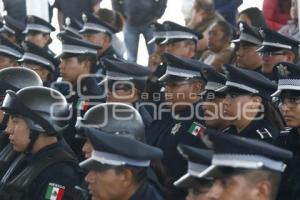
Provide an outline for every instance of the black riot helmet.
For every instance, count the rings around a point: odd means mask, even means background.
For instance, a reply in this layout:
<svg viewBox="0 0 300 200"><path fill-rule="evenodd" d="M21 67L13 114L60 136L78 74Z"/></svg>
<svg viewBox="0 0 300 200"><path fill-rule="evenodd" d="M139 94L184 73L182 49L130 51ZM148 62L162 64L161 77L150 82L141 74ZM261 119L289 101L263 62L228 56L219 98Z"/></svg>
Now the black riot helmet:
<svg viewBox="0 0 300 200"><path fill-rule="evenodd" d="M30 69L22 67L9 67L0 70L0 93L1 97L6 95L6 90L11 90L16 92L21 89L26 87L33 86L40 86L44 85L38 74L34 71Z"/></svg>
<svg viewBox="0 0 300 200"><path fill-rule="evenodd" d="M105 133L110 134L120 135L138 140L145 143L145 127L142 118L137 110L131 106L123 103L102 103L104 104L99 104L93 107L88 111L84 115L83 119L77 121L76 127L79 133L77 137L83 136L84 128L96 128L100 130Z"/></svg>
<svg viewBox="0 0 300 200"><path fill-rule="evenodd" d="M9 90L6 95L2 105L1 110L2 110L9 114L14 114L19 115L25 118L32 132L37 133L41 133L46 134L50 136L55 136L59 132L63 130L68 126L69 112L67 101L63 95L57 91L50 88L37 86L27 87L20 90L17 93L13 91Z"/></svg>

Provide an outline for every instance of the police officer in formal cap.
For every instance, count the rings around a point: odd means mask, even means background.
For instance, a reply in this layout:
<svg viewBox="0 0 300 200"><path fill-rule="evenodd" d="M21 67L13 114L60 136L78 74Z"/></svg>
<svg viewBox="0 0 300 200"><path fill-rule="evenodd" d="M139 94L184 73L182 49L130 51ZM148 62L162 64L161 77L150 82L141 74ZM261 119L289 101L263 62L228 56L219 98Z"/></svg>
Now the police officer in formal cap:
<svg viewBox="0 0 300 200"><path fill-rule="evenodd" d="M252 70L241 69L231 65L225 65L225 70L228 76L225 87L221 88L219 91L226 93L226 97L223 102L224 106L224 118L231 121L231 126L224 130L225 133L237 135L251 138L264 140L270 142L274 142L280 131L283 128L284 124L279 112L272 103L270 95L276 91L277 86L270 80L261 74Z"/></svg>
<svg viewBox="0 0 300 200"><path fill-rule="evenodd" d="M1 180L0 198L5 199L23 200L30 199L77 199L73 197L73 186L80 183L79 169L76 159L70 151L68 151L63 143L58 142L58 134L68 126L69 111L67 102L63 95L57 91L44 87L28 87L16 92L8 91L3 103L1 109L10 115L7 131L9 135L9 140L13 147L14 151L25 153L25 162L21 162L17 159L13 162Z"/></svg>
<svg viewBox="0 0 300 200"><path fill-rule="evenodd" d="M150 146L143 143L144 139L144 126L141 117L135 109L128 105L120 103L107 103L100 104L90 109L85 115L83 119L79 121L77 126L79 133L87 139L83 149L87 159L81 163L82 167L86 168L89 172L85 179L89 185L90 192L94 198L117 199L139 199L143 198L148 199L162 199L162 197L156 188L149 179L148 174L148 170L151 160L161 158L162 154L161 150ZM99 185L98 183L94 182L95 174L102 176L108 175L107 179ZM125 173L129 173L125 181L120 179L119 175L123 174L124 170L129 170ZM117 170L117 176L110 176L112 170ZM124 181L132 183L128 185L119 184ZM103 156L100 156L99 152L103 153ZM109 146L115 148L113 151ZM97 159L99 155L102 159ZM99 167L104 167L101 171ZM98 160L98 163L94 161Z"/></svg>
<svg viewBox="0 0 300 200"><path fill-rule="evenodd" d="M175 23L170 21L164 21L163 25L165 32L165 40L161 41L160 44L165 46L164 51L170 54L183 57L192 58L195 56L197 41L203 37L201 34L195 32L188 28ZM152 74L149 80L148 86L149 88L147 89L151 95L149 96L153 96L153 94L159 94L161 89L158 84L160 84L158 80L161 76L165 74L167 66L166 62L162 56L162 61ZM149 100L154 100L153 98Z"/></svg>
<svg viewBox="0 0 300 200"><path fill-rule="evenodd" d="M65 20L64 27L63 25L63 30L57 34L57 37L60 38L63 34L80 39L82 38L82 36L79 32L81 29L83 25L83 24L74 18L72 17L67 17Z"/></svg>
<svg viewBox="0 0 300 200"><path fill-rule="evenodd" d="M33 15L29 15L26 17L25 24L26 24L25 28L23 32L25 35L25 40L35 44L36 45L42 48L45 48L50 53L54 56L56 55L49 49L49 45L52 41L51 36L50 38L50 33L55 31L56 30L50 23L39 17Z"/></svg>
<svg viewBox="0 0 300 200"><path fill-rule="evenodd" d="M188 144L194 146L202 146L200 138L204 129L203 124L203 115L202 110L200 107L198 94L203 90L205 82L201 71L208 66L196 60L174 56L170 54L165 54L165 59L168 64L166 74L160 78L160 82L164 84L165 88L166 102L165 102L157 108L159 116L154 116L154 120L150 127L146 129L146 139L148 144L161 148L164 152L163 163L166 167L167 175L173 181L181 176L185 171L186 165L186 161L181 157L177 151L177 147L178 143ZM180 199L184 198L185 194L175 194L179 200Z"/></svg>
<svg viewBox="0 0 300 200"><path fill-rule="evenodd" d="M262 46L257 50L261 56L263 61L262 66L262 73L268 78L273 81L277 82L277 78L276 77L274 73L273 75L273 69L274 65L280 62L282 62L297 63L298 59L299 50L299 46L300 42L296 40L287 37L267 28L264 28L260 30L260 32L263 37L263 39Z"/></svg>
<svg viewBox="0 0 300 200"><path fill-rule="evenodd" d="M98 54L98 58L110 56L111 57L118 57L114 50L112 46L112 40L114 36L118 31L118 30L105 22L97 18L95 15L91 14L83 14L83 18L84 24L82 28L79 32L82 34L84 39L102 47L102 49L99 49Z"/></svg>
<svg viewBox="0 0 300 200"><path fill-rule="evenodd" d="M288 127L291 127L282 131L281 135L278 139L279 144L285 148L293 152L294 156L292 162L289 163L286 171L281 185L281 189L279 195L279 199L298 199L300 196L300 184L299 182L300 172L299 168L300 160L299 148L300 144L299 140L300 136L298 129L300 126L300 120L299 116L300 110L300 71L299 66L289 63L285 62L281 62L274 66L274 73L276 73L279 79L278 84L278 89L272 96L279 98L279 107L282 114Z"/></svg>
<svg viewBox="0 0 300 200"><path fill-rule="evenodd" d="M17 61L22 62L22 66L29 68L33 70L39 75L43 82L43 85L49 88L53 80L54 73L59 64L59 63L58 59L54 58L50 53L43 48L40 47L30 42L26 42L23 44L24 52L23 57Z"/></svg>
<svg viewBox="0 0 300 200"><path fill-rule="evenodd" d="M208 68L203 71L206 75L206 79L207 81L203 92L199 94L202 98L203 103L202 101L203 106L202 106L205 122L206 127L211 128L217 129L218 130L222 130L226 128L230 125L230 120L226 120L223 116L224 116L224 106L223 102L225 98L226 94L222 92L219 92L220 89L225 86L227 80L225 76L225 75L222 74L216 71L212 68Z"/></svg>
<svg viewBox="0 0 300 200"><path fill-rule="evenodd" d="M42 86L42 82L39 76L33 71L29 69L21 67L9 67L4 69L0 70L0 81L1 85L0 90L0 101L2 105L2 103L6 94L6 90L12 90L16 92L21 89L25 87L32 86ZM5 130L8 122L9 116L2 111L0 111L0 141L0 178L5 173L11 163L16 157L17 153L13 151L13 147L9 142L8 135Z"/></svg>
<svg viewBox="0 0 300 200"><path fill-rule="evenodd" d="M211 190L214 183L214 178L204 178L199 175L207 168L211 165L212 158L213 154L213 150L203 149L197 148L186 145L178 145L178 150L183 157L188 161L188 166L187 173L181 177L181 178L174 182L174 186L188 190L188 195L185 199L192 200L203 200L218 199L220 196L222 190L216 191Z"/></svg>
<svg viewBox="0 0 300 200"><path fill-rule="evenodd" d="M105 58L101 60L106 69L106 77L102 83L99 84L105 84L106 90L106 102L119 102L126 103L131 105L137 109L141 115L146 126L148 126L152 123L153 119L150 113L151 111L154 112L153 105L143 101L148 99L145 89L146 82L150 73L149 69L147 67L121 60L120 61L112 59ZM151 110L147 110L148 107Z"/></svg>
<svg viewBox="0 0 300 200"><path fill-rule="evenodd" d="M219 132L211 131L206 133L213 144L213 148L214 152L211 166L206 169L197 176L206 177L213 177L216 179L211 190L214 191L222 190L218 199L226 200L239 199L244 199L255 200L259 199L266 200L275 200L277 195L282 174L286 167L286 162L292 158L293 153L262 141L258 140L223 134Z"/></svg>
<svg viewBox="0 0 300 200"><path fill-rule="evenodd" d="M263 39L259 32L259 29L255 27L251 26L244 22L239 22L238 26L239 28L240 34L238 39L232 41L236 46L236 65L242 68L256 71L261 72L262 59L259 55L257 51L256 51L258 46L262 43Z"/></svg>
<svg viewBox="0 0 300 200"><path fill-rule="evenodd" d="M25 26L24 22L19 21L15 19L8 15L4 15L6 16L3 16L3 25L0 29L0 34L10 41L16 45L20 46L24 39L24 36L23 31L25 27Z"/></svg>
<svg viewBox="0 0 300 200"><path fill-rule="evenodd" d="M93 105L104 99L103 95L100 89L97 84L96 76L97 51L100 47L92 43L68 36L69 35L62 35L61 39L62 43L62 52L59 56L61 60L60 67L59 65L62 82L55 83L55 87L63 94L67 97L68 103L72 104L72 118L70 121L69 128L64 131L64 136L66 140L72 148L77 155L81 155L81 151L82 143L79 143L74 137L75 132L75 127L77 116L81 116Z"/></svg>
<svg viewBox="0 0 300 200"><path fill-rule="evenodd" d="M0 69L7 68L5 67L17 66L19 65L17 61L18 60L22 57L23 53L23 49L15 44L11 42L7 39L4 36L0 35Z"/></svg>

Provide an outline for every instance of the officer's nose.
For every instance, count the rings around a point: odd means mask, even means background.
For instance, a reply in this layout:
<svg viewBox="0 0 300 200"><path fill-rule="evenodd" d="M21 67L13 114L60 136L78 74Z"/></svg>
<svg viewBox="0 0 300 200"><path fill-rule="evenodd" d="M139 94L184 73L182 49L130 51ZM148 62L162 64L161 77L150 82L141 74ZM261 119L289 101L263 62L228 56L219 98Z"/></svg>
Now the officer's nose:
<svg viewBox="0 0 300 200"><path fill-rule="evenodd" d="M223 188L220 180L216 180L213 185L210 189L208 193L208 198L206 199L211 200L220 200L222 196L223 190Z"/></svg>
<svg viewBox="0 0 300 200"><path fill-rule="evenodd" d="M10 135L11 134L13 133L13 129L12 122L11 118L9 118L6 129L5 128L5 133Z"/></svg>

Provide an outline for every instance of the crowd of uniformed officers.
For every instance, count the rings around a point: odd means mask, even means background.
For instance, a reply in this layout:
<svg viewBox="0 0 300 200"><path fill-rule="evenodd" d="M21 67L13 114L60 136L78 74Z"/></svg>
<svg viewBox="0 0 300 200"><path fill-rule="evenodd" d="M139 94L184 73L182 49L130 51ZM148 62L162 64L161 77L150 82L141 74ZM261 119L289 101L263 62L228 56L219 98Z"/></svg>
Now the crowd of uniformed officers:
<svg viewBox="0 0 300 200"><path fill-rule="evenodd" d="M114 26L95 14L87 13L82 15L83 24L72 18L67 18L63 30L57 36L62 44L61 54L57 55L47 47L51 42L50 33L56 30L50 23L36 16L27 16L25 24L5 15L0 33L0 99L1 103L0 122L0 200L7 200L155 200L293 200L300 199L300 68L297 64L299 55L299 41L287 37L265 27L255 27L242 20L238 25L237 36L231 42L232 31L226 22L217 21L209 36L223 30L227 39L223 42L234 46L233 59L219 66L207 63L207 59L215 60L218 55L212 53L202 61L196 59L197 42L203 38L202 34L173 22L154 23L152 27L154 34L150 42L156 45L155 53L150 56L148 68L125 60L112 45L118 31Z"/></svg>

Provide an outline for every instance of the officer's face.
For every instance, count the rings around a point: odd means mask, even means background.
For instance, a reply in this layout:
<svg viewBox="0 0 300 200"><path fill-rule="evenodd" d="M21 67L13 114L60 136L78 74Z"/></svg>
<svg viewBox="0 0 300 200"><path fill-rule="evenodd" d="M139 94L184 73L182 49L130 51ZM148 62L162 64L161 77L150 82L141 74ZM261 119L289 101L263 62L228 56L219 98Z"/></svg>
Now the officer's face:
<svg viewBox="0 0 300 200"><path fill-rule="evenodd" d="M0 69L6 68L9 67L15 66L17 65L15 61L15 60L12 59L8 57L0 55Z"/></svg>
<svg viewBox="0 0 300 200"><path fill-rule="evenodd" d="M86 177L85 176L85 180L88 184L88 187L91 194L93 200L119 200L124 198L124 194L126 194L127 185L125 176L122 172L118 172L117 173L115 169L110 169L102 171L97 171L93 170L89 171Z"/></svg>
<svg viewBox="0 0 300 200"><path fill-rule="evenodd" d="M44 34L40 32L31 32L27 33L27 34L25 38L25 41L28 41L42 48L44 48L48 43L48 41L50 37L48 34Z"/></svg>
<svg viewBox="0 0 300 200"><path fill-rule="evenodd" d="M93 151L93 147L91 143L89 138L87 138L82 148L82 152L83 152L86 159L91 157L92 151Z"/></svg>
<svg viewBox="0 0 300 200"><path fill-rule="evenodd" d="M288 98L283 98L279 106L281 112L288 126L292 128L296 128L300 127L300 97L290 97Z"/></svg>
<svg viewBox="0 0 300 200"><path fill-rule="evenodd" d="M256 49L257 49L255 45L240 43L238 49L236 53L237 55L237 65L242 68L249 69L255 69L261 65L262 63L262 59L258 54L256 51ZM250 58L252 59L249 59Z"/></svg>
<svg viewBox="0 0 300 200"><path fill-rule="evenodd" d="M172 105L177 105L175 106L179 108L188 106L185 104L195 102L198 98L197 94L201 93L202 85L200 81L184 80L186 81L167 82L165 86L165 97L166 101L170 103Z"/></svg>
<svg viewBox="0 0 300 200"><path fill-rule="evenodd" d="M245 120L253 120L253 117L255 117L260 107L261 102L261 98L259 97L243 94L245 95L235 94L227 94L226 97L223 102L224 104L224 116L225 120L227 120L232 121L234 125L238 126L242 124L239 123Z"/></svg>
<svg viewBox="0 0 300 200"><path fill-rule="evenodd" d="M219 181L213 181L215 182L211 184L213 185L209 185L197 184L193 186L193 187L189 189L188 194L186 197L186 200L217 200L221 197L223 189Z"/></svg>
<svg viewBox="0 0 300 200"><path fill-rule="evenodd" d="M240 22L245 22L247 25L252 26L252 23L250 18L245 14L241 14L241 16L240 14L237 21Z"/></svg>
<svg viewBox="0 0 300 200"><path fill-rule="evenodd" d="M208 92L205 96L202 108L203 108L205 120L207 127L215 128L216 129L221 129L227 126L227 121L223 119L223 107L224 109L223 101L225 97L225 96L220 95L216 95L216 94L212 92Z"/></svg>
<svg viewBox="0 0 300 200"><path fill-rule="evenodd" d="M195 51L196 47L194 42L190 41L180 41L178 42L173 42L169 44L166 45L165 51L168 53L172 54L176 56L179 56L191 58L195 55Z"/></svg>
<svg viewBox="0 0 300 200"><path fill-rule="evenodd" d="M265 198L260 198L263 196L259 196L259 192L253 183L250 182L245 176L241 175L234 175L232 176L227 176L219 180L222 187L222 194L220 198L220 199L225 200L252 200L263 199Z"/></svg>
<svg viewBox="0 0 300 200"><path fill-rule="evenodd" d="M59 65L60 71L61 76L64 81L68 81L72 83L72 84L76 84L76 82L80 76L81 75L89 73L89 69L88 68L85 64L85 62L79 62L77 57L69 57L65 58L62 58L61 60L61 64Z"/></svg>
<svg viewBox="0 0 300 200"><path fill-rule="evenodd" d="M9 138L10 142L13 146L13 149L17 152L21 152L25 151L30 142L29 136L30 134L30 130L26 122L23 118L15 116L10 116L9 121L7 125L7 127L5 131L9 134Z"/></svg>
<svg viewBox="0 0 300 200"><path fill-rule="evenodd" d="M290 58L289 54L288 54L284 52L280 51L278 52L274 52L280 54L281 52L281 55L273 55L261 54L262 60L262 62L263 72L270 73L272 73L273 67L275 65L280 62L292 62L292 60Z"/></svg>
<svg viewBox="0 0 300 200"><path fill-rule="evenodd" d="M222 29L219 25L215 25L209 30L208 45L209 49L214 52L218 52L227 47L228 45L229 47L229 38L226 38Z"/></svg>
<svg viewBox="0 0 300 200"><path fill-rule="evenodd" d="M28 68L36 72L42 80L43 82L46 81L47 81L49 73L51 73L48 70L36 64L30 63L24 63L24 67Z"/></svg>

